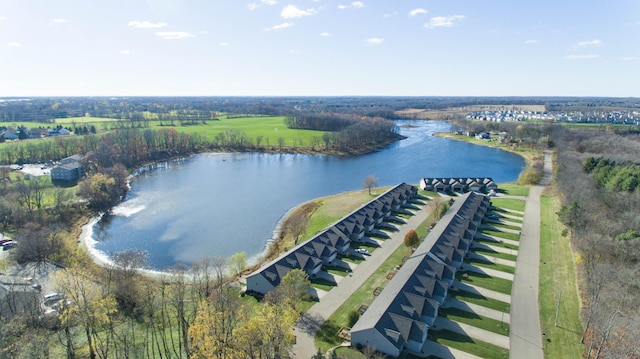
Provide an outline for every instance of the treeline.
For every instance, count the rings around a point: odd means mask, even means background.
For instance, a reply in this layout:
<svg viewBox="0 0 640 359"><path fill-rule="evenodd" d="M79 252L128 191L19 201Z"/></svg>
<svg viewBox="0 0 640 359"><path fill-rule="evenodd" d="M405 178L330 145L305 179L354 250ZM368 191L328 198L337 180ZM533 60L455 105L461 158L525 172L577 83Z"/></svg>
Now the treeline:
<svg viewBox="0 0 640 359"><path fill-rule="evenodd" d="M582 167L585 172L592 174L599 187L612 191L621 192L634 192L640 185L640 164L634 163L617 163L611 159L588 157L582 163Z"/></svg>
<svg viewBox="0 0 640 359"><path fill-rule="evenodd" d="M360 117L330 114L303 114L305 115L288 116L284 123L290 128L326 131L322 138L326 149L332 148L341 151L348 151L369 146L383 144L400 139L399 130L392 121L379 118Z"/></svg>
<svg viewBox="0 0 640 359"><path fill-rule="evenodd" d="M586 98L552 97L122 97L70 97L66 98L26 98L0 99L0 122L25 121L47 122L57 118L81 117L86 115L119 119L131 119L137 116L164 116L167 121L190 120L197 121L215 119L215 113L242 114L248 113L273 116L294 116L300 113L327 113L396 119L395 111L409 108L424 109L440 109L478 105L501 105L507 103L517 105L545 105L548 111L568 111L587 110L595 108L616 109L634 109L640 107L640 100L631 98Z"/></svg>
<svg viewBox="0 0 640 359"><path fill-rule="evenodd" d="M556 181L559 191L563 195L562 206L558 213L559 218L568 228L567 232L576 254L582 303L581 310L584 330L583 339L589 358L635 358L640 350L640 343L637 339L640 334L640 313L636 310L640 304L640 278L637 274L640 270L640 218L637 213L640 206L640 191L628 192L632 186L624 180L627 172L633 178L636 168L633 162L640 150L640 137L636 135L622 135L609 131L570 130L560 126L553 126L551 136L558 149Z"/></svg>

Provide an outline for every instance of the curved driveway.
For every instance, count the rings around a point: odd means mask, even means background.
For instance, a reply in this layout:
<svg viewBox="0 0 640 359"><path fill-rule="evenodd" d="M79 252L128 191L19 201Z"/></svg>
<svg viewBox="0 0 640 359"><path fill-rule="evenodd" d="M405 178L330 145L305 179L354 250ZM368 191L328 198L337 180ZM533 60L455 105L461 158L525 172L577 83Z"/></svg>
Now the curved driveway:
<svg viewBox="0 0 640 359"><path fill-rule="evenodd" d="M531 188L526 203L522 230L511 297L510 358L544 359L540 321L539 300L539 274L540 252L540 196L542 191L551 180L552 176L552 156L551 151L545 151L544 158L544 175L539 184Z"/></svg>

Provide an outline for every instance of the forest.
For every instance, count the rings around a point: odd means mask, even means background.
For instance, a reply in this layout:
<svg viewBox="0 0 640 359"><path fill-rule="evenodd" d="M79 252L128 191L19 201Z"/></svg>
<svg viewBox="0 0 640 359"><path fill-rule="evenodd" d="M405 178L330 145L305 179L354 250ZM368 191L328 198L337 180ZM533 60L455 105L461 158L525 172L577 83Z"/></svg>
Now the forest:
<svg viewBox="0 0 640 359"><path fill-rule="evenodd" d="M557 150L556 182L563 205L558 213L559 219L569 228L565 233L570 239L578 260L576 261L582 305L581 313L584 331L582 337L587 357L612 358L636 358L640 350L640 343L637 339L640 334L640 315L637 309L640 304L640 222L638 211L640 207L640 191L636 191L635 179L637 175L636 155L640 149L640 137L636 134L621 134L611 131L569 130L555 125L550 133Z"/></svg>

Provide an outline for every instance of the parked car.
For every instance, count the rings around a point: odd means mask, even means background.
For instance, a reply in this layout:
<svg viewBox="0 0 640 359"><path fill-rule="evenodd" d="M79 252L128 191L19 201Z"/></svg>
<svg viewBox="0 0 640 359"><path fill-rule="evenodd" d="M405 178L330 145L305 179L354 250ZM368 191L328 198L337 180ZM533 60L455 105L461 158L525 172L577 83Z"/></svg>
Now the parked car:
<svg viewBox="0 0 640 359"><path fill-rule="evenodd" d="M4 251L8 250L16 246L17 244L17 242L13 241L7 241L9 242L2 243L2 247Z"/></svg>
<svg viewBox="0 0 640 359"><path fill-rule="evenodd" d="M364 254L368 255L369 253L370 252L366 249L363 248L359 248L355 250L357 253Z"/></svg>
<svg viewBox="0 0 640 359"><path fill-rule="evenodd" d="M8 242L13 241L12 239L8 238L2 238L4 239L0 239L0 245L1 245Z"/></svg>
<svg viewBox="0 0 640 359"><path fill-rule="evenodd" d="M57 303L58 302L62 299L62 295L59 293L55 292L43 296L44 302L45 305L50 306Z"/></svg>

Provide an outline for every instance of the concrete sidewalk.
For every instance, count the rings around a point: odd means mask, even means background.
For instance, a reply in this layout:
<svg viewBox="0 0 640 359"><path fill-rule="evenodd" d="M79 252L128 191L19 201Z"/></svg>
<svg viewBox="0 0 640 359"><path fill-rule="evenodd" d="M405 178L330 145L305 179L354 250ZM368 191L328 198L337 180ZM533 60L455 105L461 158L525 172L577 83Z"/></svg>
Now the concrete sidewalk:
<svg viewBox="0 0 640 359"><path fill-rule="evenodd" d="M510 339L510 358L544 359L540 319L539 302L540 227L540 196L544 188L552 180L552 152L547 150L544 157L544 174L540 184L532 187L526 202L523 226L520 244L512 293Z"/></svg>

